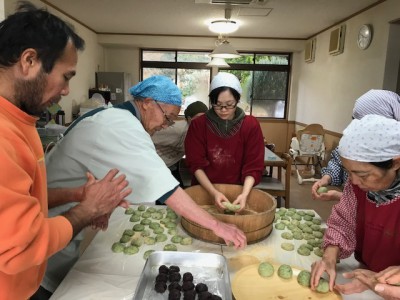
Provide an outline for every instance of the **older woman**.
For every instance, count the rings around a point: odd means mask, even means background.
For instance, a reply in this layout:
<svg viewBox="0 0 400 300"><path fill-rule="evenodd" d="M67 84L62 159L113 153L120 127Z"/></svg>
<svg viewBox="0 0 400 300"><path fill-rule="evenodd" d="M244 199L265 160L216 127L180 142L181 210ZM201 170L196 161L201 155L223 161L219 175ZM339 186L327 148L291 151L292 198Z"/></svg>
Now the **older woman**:
<svg viewBox="0 0 400 300"><path fill-rule="evenodd" d="M344 167L348 173L350 180L346 183L340 202L333 207L332 213L327 222L328 227L324 237L324 254L322 260L314 263L312 267L311 287L315 288L321 275L326 271L330 277L330 289L333 289L336 273L336 263L338 259L349 257L353 253L358 261L365 265L367 270L357 271L353 274L347 274L347 278L354 278L350 283L334 286L340 292L348 294L360 292L373 287L379 277L382 281L384 275L375 273L382 271L391 266L400 265L400 240L399 236L400 216L400 122L377 115L368 115L360 120L353 120L345 130L339 144L339 152ZM368 283L359 279L357 274L361 273L369 278Z"/></svg>
<svg viewBox="0 0 400 300"><path fill-rule="evenodd" d="M371 89L356 100L353 110L353 119L360 119L369 114L379 115L400 121L400 96L392 91ZM318 190L320 187L329 185L336 186L342 186L347 180L347 173L344 171L337 148L335 148L331 153L331 158L326 167L321 170L322 178L313 184L311 191L313 200L331 201L329 200L340 200L342 192L333 189L325 193L318 194Z"/></svg>
<svg viewBox="0 0 400 300"><path fill-rule="evenodd" d="M238 78L232 74L223 72L218 74L212 79L209 97L212 107L206 114L193 120L190 126L185 140L186 162L194 177L191 184L200 184L214 197L216 205L223 209L222 202L229 200L213 186L214 183L233 184L239 184L243 185L242 193L232 202L241 206L240 210L244 208L251 188L260 182L264 165L264 141L260 125L255 117L247 116L241 108L237 107L242 91Z"/></svg>

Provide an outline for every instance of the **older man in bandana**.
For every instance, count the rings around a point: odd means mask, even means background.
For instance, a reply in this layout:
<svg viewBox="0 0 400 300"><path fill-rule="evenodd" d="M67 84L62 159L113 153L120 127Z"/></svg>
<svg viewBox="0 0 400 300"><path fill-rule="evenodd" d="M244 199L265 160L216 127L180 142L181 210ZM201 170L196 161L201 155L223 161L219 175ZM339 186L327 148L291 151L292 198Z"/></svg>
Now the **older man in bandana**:
<svg viewBox="0 0 400 300"><path fill-rule="evenodd" d="M400 122L400 96L393 92L385 90L379 90L371 89L356 100L353 110L353 119L360 119L369 114L380 115L390 119L394 119ZM342 194L342 192L333 189L325 193L318 194L317 191L320 187L329 185L336 186L341 186L346 182L348 177L343 167L339 156L338 147L331 152L331 158L326 167L322 168L321 172L322 178L313 184L311 192L313 199L326 201L335 200L339 200Z"/></svg>
<svg viewBox="0 0 400 300"><path fill-rule="evenodd" d="M233 225L220 222L198 206L179 186L179 182L174 178L162 159L158 156L151 138L152 134L173 124L179 113L181 104L181 93L177 86L168 78L164 76L152 76L129 89L133 99L111 108L94 110L89 112L81 117L72 124L62 140L52 149L47 158L48 183L50 187L79 186L85 182L85 172L90 171L98 178L102 178L110 168L117 168L125 174L133 193L126 199L133 203L154 203L158 201L167 205L179 214L211 230L218 236L224 239L227 244L231 242L238 248L243 248L246 244L246 238L243 232L238 229ZM65 250L50 259L46 275L42 285L48 291L53 292L77 259L82 236L78 236ZM70 203L50 210L49 214L59 214L75 203Z"/></svg>
<svg viewBox="0 0 400 300"><path fill-rule="evenodd" d="M400 241L399 237L400 215L400 122L377 115L368 115L360 120L353 120L349 126L344 130L339 146L339 152L344 167L349 175L349 180L346 184L340 202L333 207L331 215L327 222L328 228L325 233L323 245L325 250L322 260L313 264L311 286L315 288L321 275L326 271L330 277L330 288L333 289L336 275L336 260L349 257L353 252L356 259L365 266L367 270L360 270L345 275L345 277L354 279L349 283L335 286L336 289L345 294L358 293L370 288L380 293L380 290L375 288L375 284L384 276L388 283L400 283L400 277L390 279L390 276L384 270L391 266L400 266ZM380 275L375 273L383 271Z"/></svg>

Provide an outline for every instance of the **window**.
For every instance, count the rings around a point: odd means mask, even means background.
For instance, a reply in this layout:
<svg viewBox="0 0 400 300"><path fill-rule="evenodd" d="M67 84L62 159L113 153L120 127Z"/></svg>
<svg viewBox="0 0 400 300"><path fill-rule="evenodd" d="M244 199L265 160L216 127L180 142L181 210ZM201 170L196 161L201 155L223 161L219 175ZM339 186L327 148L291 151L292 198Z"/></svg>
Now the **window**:
<svg viewBox="0 0 400 300"><path fill-rule="evenodd" d="M241 83L243 91L239 105L244 110L246 114L261 118L266 118L283 119L287 117L289 80L290 76L290 61L291 57L289 53L284 54L280 53L242 53L240 58L225 60L231 68L221 68L220 71L228 72L237 76ZM159 50L142 50L141 70L142 80L154 75L164 75L170 77L178 86L181 89L183 97L183 105L180 113L182 115L187 105L195 101L201 101L208 105L208 99L209 87L211 79L211 68L205 65L211 60L208 56L209 52Z"/></svg>
<svg viewBox="0 0 400 300"><path fill-rule="evenodd" d="M196 101L202 101L208 106L208 99L209 87L211 79L211 69L205 65L211 60L206 52L174 51L166 51L142 50L141 73L142 71L141 78L144 79L154 75L162 75L170 77L175 82L182 92L182 97L183 101L180 113L180 115L183 115L184 111L188 105Z"/></svg>
<svg viewBox="0 0 400 300"><path fill-rule="evenodd" d="M269 118L282 119L286 118L287 112L287 100L290 71L290 54L242 54L240 58L225 60L231 68L223 70L237 76L241 83L243 91L239 106L244 110L246 114L261 118Z"/></svg>

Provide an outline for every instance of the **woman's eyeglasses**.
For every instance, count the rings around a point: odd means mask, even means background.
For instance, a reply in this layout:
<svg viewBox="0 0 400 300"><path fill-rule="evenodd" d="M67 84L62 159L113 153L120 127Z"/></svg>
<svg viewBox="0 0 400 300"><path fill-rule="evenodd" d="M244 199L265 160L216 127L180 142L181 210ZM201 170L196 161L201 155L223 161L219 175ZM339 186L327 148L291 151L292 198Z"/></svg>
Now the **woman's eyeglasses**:
<svg viewBox="0 0 400 300"><path fill-rule="evenodd" d="M228 110L228 109L232 109L236 107L237 105L237 103L235 103L233 104L222 105L216 104L212 104L211 106L216 110L220 110L224 109L224 108Z"/></svg>
<svg viewBox="0 0 400 300"><path fill-rule="evenodd" d="M158 105L158 106L162 112L166 121L166 124L169 126L171 126L175 124L175 121L174 121L167 116L165 112L157 101L154 102Z"/></svg>

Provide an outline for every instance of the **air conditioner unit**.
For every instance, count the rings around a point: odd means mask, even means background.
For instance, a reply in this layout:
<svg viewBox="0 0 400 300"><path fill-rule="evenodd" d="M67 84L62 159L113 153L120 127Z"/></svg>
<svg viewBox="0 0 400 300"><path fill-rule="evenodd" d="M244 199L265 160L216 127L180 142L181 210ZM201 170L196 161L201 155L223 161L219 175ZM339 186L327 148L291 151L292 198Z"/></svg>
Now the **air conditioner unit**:
<svg viewBox="0 0 400 300"><path fill-rule="evenodd" d="M248 6L255 5L264 5L270 0L195 0L195 4L211 4L230 5L241 5L245 6L250 5Z"/></svg>
<svg viewBox="0 0 400 300"><path fill-rule="evenodd" d="M346 28L345 25L341 25L341 26L331 31L330 37L329 50L329 54L333 55L337 55L342 53L344 49L345 31Z"/></svg>
<svg viewBox="0 0 400 300"><path fill-rule="evenodd" d="M305 51L304 49L305 57L304 55L305 61L305 62L310 63L314 61L315 57L316 39L317 38L313 38L313 39L307 41L305 45Z"/></svg>

